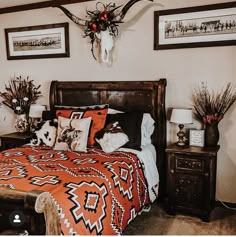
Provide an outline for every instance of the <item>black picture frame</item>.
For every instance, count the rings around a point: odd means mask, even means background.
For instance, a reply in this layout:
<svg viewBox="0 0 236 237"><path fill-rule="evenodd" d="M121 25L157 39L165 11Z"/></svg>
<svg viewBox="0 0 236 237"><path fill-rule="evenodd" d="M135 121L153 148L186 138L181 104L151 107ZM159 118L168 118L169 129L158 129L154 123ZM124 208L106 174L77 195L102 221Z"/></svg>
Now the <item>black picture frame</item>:
<svg viewBox="0 0 236 237"><path fill-rule="evenodd" d="M5 29L5 34L7 55L7 59L9 60L28 59L49 58L70 57L69 40L69 23L58 23L56 24L52 24L32 26Z"/></svg>
<svg viewBox="0 0 236 237"><path fill-rule="evenodd" d="M201 47L222 46L236 45L236 2L228 2L226 3L214 4L201 6L167 10L157 11L154 12L154 50Z"/></svg>

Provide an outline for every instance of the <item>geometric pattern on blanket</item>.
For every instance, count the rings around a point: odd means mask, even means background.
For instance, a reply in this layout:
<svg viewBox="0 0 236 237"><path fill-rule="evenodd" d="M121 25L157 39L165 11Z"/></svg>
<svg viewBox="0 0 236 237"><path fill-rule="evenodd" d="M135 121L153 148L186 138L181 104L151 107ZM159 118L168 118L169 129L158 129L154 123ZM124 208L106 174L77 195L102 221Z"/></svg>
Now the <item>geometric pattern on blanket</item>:
<svg viewBox="0 0 236 237"><path fill-rule="evenodd" d="M39 190L49 192L57 208L61 224L62 234L69 235L112 235L121 234L127 225L131 221L135 218L144 205L149 203L148 189L140 161L134 154L126 152L117 151L108 154L97 148L90 148L87 153L80 153L68 151L62 151L52 150L45 147L32 147L26 146L5 151L0 153L0 186L24 191Z"/></svg>
<svg viewBox="0 0 236 237"><path fill-rule="evenodd" d="M50 162L63 160L67 160L68 158L64 153L59 151L60 152L54 153L48 152L44 154L40 154L30 155L26 158L31 162L35 162L50 161Z"/></svg>

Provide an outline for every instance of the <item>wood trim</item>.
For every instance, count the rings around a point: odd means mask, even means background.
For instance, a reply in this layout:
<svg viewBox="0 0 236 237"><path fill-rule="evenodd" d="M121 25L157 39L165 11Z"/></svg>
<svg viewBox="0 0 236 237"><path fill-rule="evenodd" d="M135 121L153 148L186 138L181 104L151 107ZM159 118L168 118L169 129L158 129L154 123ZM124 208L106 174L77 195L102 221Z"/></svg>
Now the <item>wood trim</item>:
<svg viewBox="0 0 236 237"><path fill-rule="evenodd" d="M34 3L28 4L15 6L3 8L0 8L0 14L12 13L17 12L29 10L39 9L43 8L54 7L60 5L64 5L78 3L90 1L93 1L91 0L51 0L53 1L49 1Z"/></svg>

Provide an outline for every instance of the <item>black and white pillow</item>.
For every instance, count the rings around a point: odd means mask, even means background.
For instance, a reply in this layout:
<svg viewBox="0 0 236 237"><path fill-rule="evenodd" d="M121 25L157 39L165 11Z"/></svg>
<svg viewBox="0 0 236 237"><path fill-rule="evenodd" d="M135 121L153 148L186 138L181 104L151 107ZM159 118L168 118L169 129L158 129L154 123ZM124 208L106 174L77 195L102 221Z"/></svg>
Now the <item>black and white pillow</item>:
<svg viewBox="0 0 236 237"><path fill-rule="evenodd" d="M128 136L125 134L123 130L119 124L120 123L116 121L110 123L103 129L96 133L95 138L95 139L97 142L101 147L104 152L109 153L114 151L126 144L129 140Z"/></svg>
<svg viewBox="0 0 236 237"><path fill-rule="evenodd" d="M124 146L124 147L138 150L141 150L141 127L143 116L143 112L137 111L133 111L135 112L129 112L113 114L108 114L106 120L106 124L108 124L115 121L118 121L124 132L128 136L129 140Z"/></svg>
<svg viewBox="0 0 236 237"><path fill-rule="evenodd" d="M58 127L57 119L52 119L54 120L41 121L43 122L38 123L33 134L33 136L30 143L32 144L30 145L43 146L48 146L53 147L55 143L57 134L57 125Z"/></svg>

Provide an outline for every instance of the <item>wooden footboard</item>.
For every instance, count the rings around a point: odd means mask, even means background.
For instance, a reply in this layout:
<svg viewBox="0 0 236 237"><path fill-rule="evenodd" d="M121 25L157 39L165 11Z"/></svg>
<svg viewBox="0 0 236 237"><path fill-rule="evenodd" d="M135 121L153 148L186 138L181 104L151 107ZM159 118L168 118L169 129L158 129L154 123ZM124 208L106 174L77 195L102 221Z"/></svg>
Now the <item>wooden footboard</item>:
<svg viewBox="0 0 236 237"><path fill-rule="evenodd" d="M27 233L31 235L60 235L61 232L59 216L55 206L49 193L47 192L42 192L35 190L28 192L21 191L3 188L0 188L0 234L11 234L11 235ZM11 216L15 213L20 213L19 220L21 224L17 225L13 222Z"/></svg>

